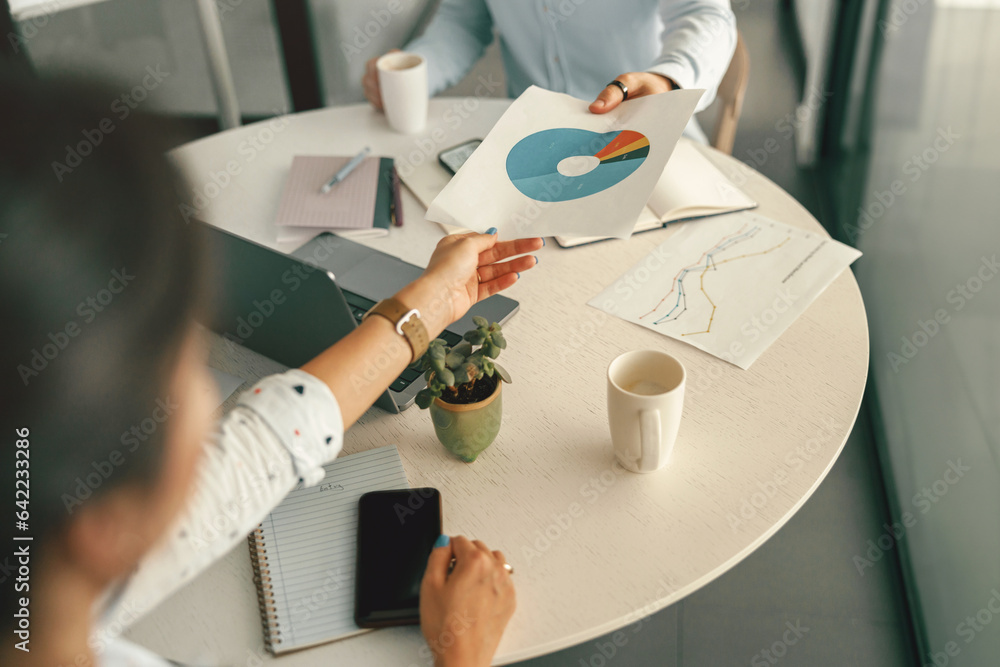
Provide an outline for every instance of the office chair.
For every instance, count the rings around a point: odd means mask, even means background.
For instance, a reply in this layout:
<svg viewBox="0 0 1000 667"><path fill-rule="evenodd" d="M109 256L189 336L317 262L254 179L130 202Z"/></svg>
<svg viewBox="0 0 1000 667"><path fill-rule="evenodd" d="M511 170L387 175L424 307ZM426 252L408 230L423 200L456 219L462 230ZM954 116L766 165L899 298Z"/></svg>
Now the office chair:
<svg viewBox="0 0 1000 667"><path fill-rule="evenodd" d="M742 34L738 32L736 48L728 68L717 90L717 99L721 106L711 143L714 148L728 154L732 154L735 136L749 79L750 59Z"/></svg>
<svg viewBox="0 0 1000 667"><path fill-rule="evenodd" d="M284 70L294 111L298 112L316 109L324 106L317 51L312 30L310 8L307 0L272 0L271 5L277 28Z"/></svg>

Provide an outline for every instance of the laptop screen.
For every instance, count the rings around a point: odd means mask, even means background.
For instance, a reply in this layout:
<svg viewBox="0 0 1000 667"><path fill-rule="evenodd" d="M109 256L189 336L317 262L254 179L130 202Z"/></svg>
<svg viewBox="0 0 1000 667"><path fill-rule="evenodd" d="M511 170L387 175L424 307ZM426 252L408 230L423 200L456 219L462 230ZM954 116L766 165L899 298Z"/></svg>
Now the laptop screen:
<svg viewBox="0 0 1000 667"><path fill-rule="evenodd" d="M301 366L353 330L355 322L341 292L327 271L204 223L200 223L204 229L207 242L213 298L203 323L218 334L289 367Z"/></svg>

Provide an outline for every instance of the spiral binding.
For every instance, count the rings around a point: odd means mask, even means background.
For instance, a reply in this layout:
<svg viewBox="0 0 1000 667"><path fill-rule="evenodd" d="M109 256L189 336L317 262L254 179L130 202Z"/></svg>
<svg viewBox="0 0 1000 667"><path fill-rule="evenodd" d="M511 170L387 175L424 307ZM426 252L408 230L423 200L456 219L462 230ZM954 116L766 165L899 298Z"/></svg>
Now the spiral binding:
<svg viewBox="0 0 1000 667"><path fill-rule="evenodd" d="M254 582L256 586L264 637L264 644L268 651L275 655L275 647L281 643L281 635L277 617L272 580L269 567L266 546L261 524L248 535L248 539Z"/></svg>

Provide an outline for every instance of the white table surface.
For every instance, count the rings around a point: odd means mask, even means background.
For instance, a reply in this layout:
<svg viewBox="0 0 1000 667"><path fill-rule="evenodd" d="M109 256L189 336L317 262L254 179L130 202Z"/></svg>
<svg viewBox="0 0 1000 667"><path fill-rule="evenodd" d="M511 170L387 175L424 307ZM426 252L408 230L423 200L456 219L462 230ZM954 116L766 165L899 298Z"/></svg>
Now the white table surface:
<svg viewBox="0 0 1000 667"><path fill-rule="evenodd" d="M841 275L747 372L682 343L591 308L585 302L673 233L676 227L572 249L560 249L551 239L539 254L540 264L507 292L522 308L504 329L509 346L502 357L515 382L505 389L503 426L495 443L471 466L453 459L436 441L428 414L414 408L396 416L373 408L346 434L345 454L396 443L411 485L439 487L443 496L446 533L475 536L504 551L516 570L518 608L498 649L497 665L556 651L625 626L681 599L732 568L776 532L814 492L834 463L854 423L865 386L868 364L868 333L862 296L850 270ZM282 250L272 225L290 160L297 154L352 154L368 143L376 154L435 157L440 150L486 133L508 104L507 100L433 99L428 129L423 139L390 133L383 116L364 106L325 109L235 129L180 147L174 154L200 192L232 160L241 170L226 187L211 189L203 219ZM261 631L247 548L242 545L130 629L126 636L170 658L208 664L254 665L275 659L263 652ZM657 348L681 358L689 373L684 416L672 464L656 474L632 475L613 463L605 406L605 373L608 362L624 350ZM425 665L431 662L417 627L381 630L276 658L281 665ZM730 157L706 148L707 156L760 203L760 214L824 234L817 221L785 191ZM406 226L368 243L423 266L441 233L409 192L405 193ZM217 343L213 358L220 369L251 379L279 367L227 343Z"/></svg>

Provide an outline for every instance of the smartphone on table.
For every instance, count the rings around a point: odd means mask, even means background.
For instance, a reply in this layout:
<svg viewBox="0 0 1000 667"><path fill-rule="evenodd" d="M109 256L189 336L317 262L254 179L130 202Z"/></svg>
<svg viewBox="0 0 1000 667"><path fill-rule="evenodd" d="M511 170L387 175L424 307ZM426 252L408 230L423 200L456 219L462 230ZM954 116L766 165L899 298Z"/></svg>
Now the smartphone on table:
<svg viewBox="0 0 1000 667"><path fill-rule="evenodd" d="M355 619L359 627L368 628L419 624L419 592L426 566L435 542L442 533L442 513L440 493L436 489L426 488L370 492L360 496L359 505L356 580Z"/></svg>
<svg viewBox="0 0 1000 667"><path fill-rule="evenodd" d="M474 139L444 150L439 153L439 161L441 165L453 175L461 168L478 146L482 143L482 139Z"/></svg>

